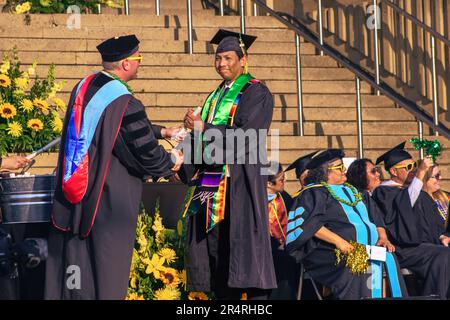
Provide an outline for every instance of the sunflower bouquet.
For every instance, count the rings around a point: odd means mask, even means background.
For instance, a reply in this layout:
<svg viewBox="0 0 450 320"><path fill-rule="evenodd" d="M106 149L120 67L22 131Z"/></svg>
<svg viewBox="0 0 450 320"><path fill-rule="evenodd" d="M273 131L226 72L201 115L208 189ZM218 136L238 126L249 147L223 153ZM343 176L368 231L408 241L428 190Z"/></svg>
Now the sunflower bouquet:
<svg viewBox="0 0 450 320"><path fill-rule="evenodd" d="M139 213L136 234L136 239L133 253L128 292L126 300L180 300L189 299L193 300L208 299L207 294L194 292L188 293L186 290L186 272L184 269L184 251L182 237L182 229L178 228L175 230L165 228L159 210L159 199L156 205L154 217L152 217L143 210Z"/></svg>
<svg viewBox="0 0 450 320"><path fill-rule="evenodd" d="M27 1L23 0L8 0L2 11L8 11L16 14L39 13L66 13L69 6L76 6L84 13L89 11L91 12L97 10L98 6L101 5L112 8L121 8L124 4L123 0L31 0Z"/></svg>
<svg viewBox="0 0 450 320"><path fill-rule="evenodd" d="M37 60L23 72L21 68L21 64L15 51L4 54L0 66L0 156L9 153L19 153L30 152L40 148L60 135L63 125L62 116L67 105L55 95L62 89L64 82L55 82L55 66L51 65L45 78L39 79L36 73Z"/></svg>

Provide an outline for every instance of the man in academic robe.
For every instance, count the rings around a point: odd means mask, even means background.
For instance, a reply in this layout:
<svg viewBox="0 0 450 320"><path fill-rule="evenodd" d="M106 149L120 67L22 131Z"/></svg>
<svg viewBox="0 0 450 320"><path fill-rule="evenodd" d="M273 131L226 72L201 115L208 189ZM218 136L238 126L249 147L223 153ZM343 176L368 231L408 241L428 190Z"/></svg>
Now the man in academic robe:
<svg viewBox="0 0 450 320"><path fill-rule="evenodd" d="M146 115L143 104L135 98L127 82L135 78L142 58L139 51L139 40L133 35L107 39L97 47L102 57L104 70L90 75L79 82L72 91L62 132L61 147L58 160L57 182L52 213L52 226L48 242L49 257L47 261L45 299L122 299L126 296L138 213L142 192L143 176L168 177L181 166L182 154L175 149L172 158L158 143L154 130Z"/></svg>
<svg viewBox="0 0 450 320"><path fill-rule="evenodd" d="M191 165L184 165L180 173L183 182L195 184L195 190L187 206L187 235L185 259L187 274L187 286L189 291L213 291L217 299L240 299L242 293L246 293L248 299L263 299L268 297L269 290L276 287L276 281L271 251L268 221L266 184L268 175L263 175L262 166L267 163L265 137L271 123L273 110L273 98L267 87L247 73L247 50L256 38L245 34L239 34L221 29L210 42L218 45L215 57L216 70L224 81L208 96L200 114L191 109L185 117L185 127L194 131L183 142L181 148L188 148L193 144ZM198 178L192 183L192 177ZM187 160L187 152L183 151ZM199 149L200 157L196 156Z"/></svg>
<svg viewBox="0 0 450 320"><path fill-rule="evenodd" d="M390 175L391 179L383 182L374 191L372 196L379 206L384 215L384 219L389 236L397 248L396 253L401 267L409 269L417 276L423 280L423 295L437 295L442 299L450 299L450 250L448 246L450 238L443 234L436 234L433 224L435 212L433 202L427 201L428 197L422 189L424 176L433 163L431 157L426 157L417 168L417 164L409 153L404 150L405 141L378 158L376 164L383 162L386 170Z"/></svg>
<svg viewBox="0 0 450 320"><path fill-rule="evenodd" d="M307 166L309 172L306 181L307 185L294 200L288 215L288 223L286 239L286 249L297 261L302 262L311 277L319 283L331 289L334 299L345 299L382 298L382 288L383 268L385 268L392 297L403 297L407 295L406 289L395 257L392 253L395 249L387 238L381 214L374 201L369 197L360 194L356 188L346 183L345 168L342 159L345 153L339 149L326 149L315 154ZM353 241L365 246L370 246L370 254L368 264L368 269L359 274L352 273L346 266L344 262L336 263L335 248L343 254L348 254L356 248L349 241ZM380 256L374 253L381 252Z"/></svg>

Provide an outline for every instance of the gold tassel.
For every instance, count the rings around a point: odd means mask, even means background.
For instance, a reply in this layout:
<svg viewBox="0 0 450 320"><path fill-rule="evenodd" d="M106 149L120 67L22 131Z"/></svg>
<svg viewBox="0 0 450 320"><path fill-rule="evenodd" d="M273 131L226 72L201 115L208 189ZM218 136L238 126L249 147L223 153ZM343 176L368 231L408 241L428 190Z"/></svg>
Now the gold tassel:
<svg viewBox="0 0 450 320"><path fill-rule="evenodd" d="M241 36L239 37L240 47L244 56L248 56L247 55L244 42L242 40ZM244 72L243 72L244 74L248 74L248 62L247 60L244 66Z"/></svg>

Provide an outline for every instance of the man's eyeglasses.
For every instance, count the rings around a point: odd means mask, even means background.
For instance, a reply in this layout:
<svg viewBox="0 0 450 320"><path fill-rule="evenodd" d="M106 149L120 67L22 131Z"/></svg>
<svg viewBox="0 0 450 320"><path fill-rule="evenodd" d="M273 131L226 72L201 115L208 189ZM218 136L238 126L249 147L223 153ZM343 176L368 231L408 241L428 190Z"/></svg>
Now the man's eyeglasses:
<svg viewBox="0 0 450 320"><path fill-rule="evenodd" d="M442 179L442 175L439 173L435 175L430 177L431 178L438 180Z"/></svg>
<svg viewBox="0 0 450 320"><path fill-rule="evenodd" d="M417 168L417 163L415 162L410 163L405 165L394 166L394 168L399 169L404 169L408 172L414 169L415 168Z"/></svg>
<svg viewBox="0 0 450 320"><path fill-rule="evenodd" d="M345 172L346 170L345 165L344 167L344 163L339 164L341 165L331 166L333 167L328 167L328 170L338 170L342 172Z"/></svg>
<svg viewBox="0 0 450 320"><path fill-rule="evenodd" d="M139 55L140 56L134 56L126 58L125 60L137 61L137 60L141 62L143 61L143 56Z"/></svg>

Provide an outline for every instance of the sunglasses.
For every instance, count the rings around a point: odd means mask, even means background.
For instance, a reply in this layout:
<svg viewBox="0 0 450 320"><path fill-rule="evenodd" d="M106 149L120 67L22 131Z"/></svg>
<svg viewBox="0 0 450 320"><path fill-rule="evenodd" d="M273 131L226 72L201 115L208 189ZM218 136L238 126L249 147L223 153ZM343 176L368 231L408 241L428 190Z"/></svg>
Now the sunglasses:
<svg viewBox="0 0 450 320"><path fill-rule="evenodd" d="M344 163L339 164L341 165L331 166L333 167L328 167L328 170L338 170L342 172L345 172L346 170L345 165L344 167Z"/></svg>
<svg viewBox="0 0 450 320"><path fill-rule="evenodd" d="M406 165L394 166L394 168L399 169L404 169L408 172L414 169L415 168L417 168L417 163L415 162L411 162L413 163L410 163Z"/></svg>
<svg viewBox="0 0 450 320"><path fill-rule="evenodd" d="M143 56L139 55L140 56L130 57L129 57L124 60L137 61L137 60L141 62L143 61Z"/></svg>
<svg viewBox="0 0 450 320"><path fill-rule="evenodd" d="M438 180L442 179L442 175L439 173L435 175L430 177L431 178Z"/></svg>

